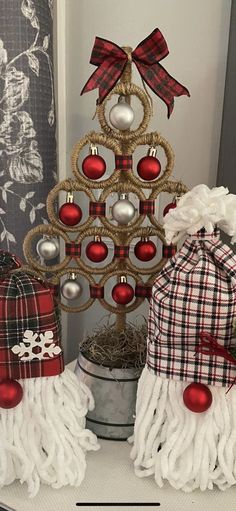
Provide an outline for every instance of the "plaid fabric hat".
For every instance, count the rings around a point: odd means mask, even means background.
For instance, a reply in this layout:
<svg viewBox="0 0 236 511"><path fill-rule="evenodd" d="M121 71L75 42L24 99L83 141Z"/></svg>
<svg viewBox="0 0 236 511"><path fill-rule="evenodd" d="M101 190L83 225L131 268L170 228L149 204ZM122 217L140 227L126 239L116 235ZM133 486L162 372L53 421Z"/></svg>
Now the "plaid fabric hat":
<svg viewBox="0 0 236 511"><path fill-rule="evenodd" d="M59 375L64 370L63 359L59 336L60 331L59 322L55 311L52 290L40 281L20 269L20 261L13 255L7 252L0 251L0 379L20 379Z"/></svg>
<svg viewBox="0 0 236 511"><path fill-rule="evenodd" d="M229 357L220 356L220 352L230 353L236 342L233 338L233 321L236 317L236 257L228 246L222 243L219 238L219 230L215 229L212 234L207 234L203 228L195 235L188 237L179 252L172 258L168 262L154 283L150 305L148 332L148 348L147 363L150 371L160 376L173 379L200 382L210 385L226 386L232 383L236 375L236 365L231 362ZM211 350L207 352L199 352L199 345L202 333L213 337L221 348L216 355Z"/></svg>

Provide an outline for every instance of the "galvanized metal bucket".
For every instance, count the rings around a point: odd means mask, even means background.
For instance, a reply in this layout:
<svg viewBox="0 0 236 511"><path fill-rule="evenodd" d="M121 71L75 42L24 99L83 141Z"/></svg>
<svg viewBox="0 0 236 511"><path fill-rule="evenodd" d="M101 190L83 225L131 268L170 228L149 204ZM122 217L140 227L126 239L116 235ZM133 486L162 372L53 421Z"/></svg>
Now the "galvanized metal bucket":
<svg viewBox="0 0 236 511"><path fill-rule="evenodd" d="M99 365L88 359L85 355L80 353L76 365L75 372L80 381L84 382L92 392L95 402L95 409L87 414L87 428L91 430L100 438L115 440L125 440L133 434L135 407L136 402L137 384L141 373L141 369L130 368L126 369L111 369L102 365Z"/></svg>

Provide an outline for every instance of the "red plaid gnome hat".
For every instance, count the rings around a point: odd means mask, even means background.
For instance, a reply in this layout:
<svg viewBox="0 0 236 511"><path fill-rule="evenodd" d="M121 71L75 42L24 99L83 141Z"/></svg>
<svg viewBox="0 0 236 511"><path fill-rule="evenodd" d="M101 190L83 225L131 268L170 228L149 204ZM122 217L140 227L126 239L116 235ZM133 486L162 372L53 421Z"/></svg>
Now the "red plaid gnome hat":
<svg viewBox="0 0 236 511"><path fill-rule="evenodd" d="M58 489L66 484L78 486L84 478L86 465L85 458L85 451L98 449L97 439L91 431L85 429L85 419L88 409L92 409L94 405L92 396L88 388L80 385L74 373L64 368L63 354L60 344L60 327L51 289L41 281L20 268L20 261L13 255L7 252L0 251L0 453L0 487L11 483L16 479L27 482L30 496L35 496L42 482Z"/></svg>
<svg viewBox="0 0 236 511"><path fill-rule="evenodd" d="M213 484L222 490L236 484L236 425L235 418L236 396L236 372L235 341L233 327L236 316L236 256L230 248L220 240L220 228L232 237L232 242L236 242L236 195L229 194L227 188L222 187L210 189L205 185L198 185L180 198L175 209L171 209L165 217L164 226L167 243L175 243L185 235L185 240L181 248L165 265L153 285L149 316L147 346L148 344L147 362L140 379L138 387L133 449L131 455L134 460L135 472L140 477L154 475L157 485L161 487L166 479L174 488L189 491L199 488L203 490L213 489Z"/></svg>
<svg viewBox="0 0 236 511"><path fill-rule="evenodd" d="M20 264L17 258L6 252L0 251L0 379L19 379L58 375L63 372L64 368L63 358L59 340L59 324L56 314L51 290L40 281L23 271L13 272L14 269L19 268Z"/></svg>

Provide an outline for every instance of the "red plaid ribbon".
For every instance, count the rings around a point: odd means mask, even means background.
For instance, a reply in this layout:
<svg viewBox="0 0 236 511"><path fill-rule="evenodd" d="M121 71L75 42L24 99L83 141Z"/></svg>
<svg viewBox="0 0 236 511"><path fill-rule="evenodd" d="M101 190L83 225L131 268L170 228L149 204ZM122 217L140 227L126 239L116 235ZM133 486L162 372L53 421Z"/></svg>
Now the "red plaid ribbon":
<svg viewBox="0 0 236 511"><path fill-rule="evenodd" d="M90 285L90 297L95 299L104 298L104 287L97 285Z"/></svg>
<svg viewBox="0 0 236 511"><path fill-rule="evenodd" d="M114 251L114 257L117 258L121 259L129 257L129 246L115 246Z"/></svg>
<svg viewBox="0 0 236 511"><path fill-rule="evenodd" d="M132 155L117 155L116 154L115 159L116 170L120 170L124 171L128 170L132 170Z"/></svg>
<svg viewBox="0 0 236 511"><path fill-rule="evenodd" d="M138 297L142 297L150 299L151 298L152 290L152 286L144 285L140 284L136 284L135 291L135 296Z"/></svg>
<svg viewBox="0 0 236 511"><path fill-rule="evenodd" d="M200 335L201 342L200 343L196 348L196 352L208 355L213 355L220 356L227 360L233 364L236 365L236 360L226 348L217 342L216 338L209 333L207 332L201 332Z"/></svg>
<svg viewBox="0 0 236 511"><path fill-rule="evenodd" d="M141 199L139 206L139 213L142 215L150 215L155 213L155 201L153 200L148 200L142 201Z"/></svg>
<svg viewBox="0 0 236 511"><path fill-rule="evenodd" d="M173 257L176 253L177 252L177 248L176 246L171 244L172 245L163 245L163 247L162 254L163 258L169 258Z"/></svg>
<svg viewBox="0 0 236 511"><path fill-rule="evenodd" d="M166 41L157 27L150 35L141 42L131 54L132 61L134 62L142 78L157 95L166 103L169 117L174 107L174 97L185 95L190 96L189 91L169 74L161 65L160 61L167 56L169 52ZM98 67L91 76L82 90L81 94L99 88L99 98L98 103L101 103L113 88L120 78L129 59L128 55L123 49L111 41L98 37L96 37L90 60L90 63Z"/></svg>
<svg viewBox="0 0 236 511"><path fill-rule="evenodd" d="M200 335L201 342L200 343L196 348L196 353L199 353L209 355L213 355L222 357L234 365L236 365L236 360L226 348L217 342L216 338L209 333L207 332L201 332ZM236 381L236 377L235 377L232 382L227 392L228 393L229 391L235 383Z"/></svg>
<svg viewBox="0 0 236 511"><path fill-rule="evenodd" d="M72 241L71 243L66 243L66 256L70 256L74 258L82 256L81 255L81 245L80 243L76 243Z"/></svg>
<svg viewBox="0 0 236 511"><path fill-rule="evenodd" d="M106 203L104 202L90 202L89 205L89 215L92 216L105 216L106 212Z"/></svg>

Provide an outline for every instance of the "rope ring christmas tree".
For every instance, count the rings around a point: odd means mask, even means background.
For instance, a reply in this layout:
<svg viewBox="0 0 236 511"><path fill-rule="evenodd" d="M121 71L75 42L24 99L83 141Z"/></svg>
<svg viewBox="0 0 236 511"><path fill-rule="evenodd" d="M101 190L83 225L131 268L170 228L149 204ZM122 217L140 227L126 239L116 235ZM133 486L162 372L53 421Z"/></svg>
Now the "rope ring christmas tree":
<svg viewBox="0 0 236 511"><path fill-rule="evenodd" d="M149 298L152 283L168 258L176 251L174 246L165 244L163 228L155 216L155 201L162 191L178 196L186 192L187 188L180 182L169 181L174 165L174 154L168 142L157 132L145 133L152 114L152 107L149 94L131 82L131 62L135 63L143 79L167 105L169 116L173 108L174 97L189 92L169 75L163 76L164 69L147 65L143 68L138 58L139 46L133 51L128 47L118 48L120 53L116 67L106 70L107 60L102 58L103 50L106 54L106 41L97 37L95 45L102 45L102 52L94 51L102 57L100 62L90 61L99 67L88 81L82 92L86 92L98 87L99 95L97 113L102 132L90 132L74 145L71 161L74 178L65 180L54 187L49 194L47 200L47 211L51 225L47 226L43 225L31 230L25 238L24 251L30 270L41 273L56 287L66 274L73 275L76 286L78 276L84 277L89 282L90 296L86 302L79 306L65 305L58 296L57 300L59 305L63 310L70 312L79 312L88 309L97 299L106 310L117 315L117 330L125 329L126 314L136 309L145 298ZM61 237L65 244L65 257L61 262L52 266L42 265L33 255L35 237L40 235ZM156 236L163 245L163 257L156 263L149 266L139 266L131 261L129 251L132 242L136 237L141 239L135 246L135 256L141 261L152 261L156 252L155 244L148 238ZM105 161L98 154L97 145L113 151L115 158L115 167L108 177L103 179L106 169ZM130 130L134 115L130 102L132 96L137 96L143 108L143 119L136 129ZM84 192L89 200L89 214L87 219L83 222L81 209L74 199L74 192ZM132 157L137 147L145 144L150 148L147 156L141 159L137 167L138 176L134 174ZM102 266L96 266L97 262L105 261L108 251L104 238L110 238L114 244L112 261ZM116 279L117 283L112 290L113 305L106 297L106 287L108 279ZM58 219L55 206L58 196L64 190L67 194L67 202L60 207ZM108 122L105 111L112 95L118 95L118 103L111 108ZM165 152L166 165L161 174L161 165L155 153L159 148ZM108 197L116 193L119 199L112 205L110 213L107 207ZM81 153L88 144L92 153L80 164ZM131 192L139 199L139 212L129 198ZM82 248L86 246L86 256L94 263L90 265L83 260ZM135 282L135 289L127 281L127 276ZM94 241L86 244L86 238L94 237ZM143 225L147 218L149 225ZM106 81L102 81L103 71ZM174 207L174 201L168 207ZM100 281L95 276L101 276ZM97 191L101 190L99 197Z"/></svg>

